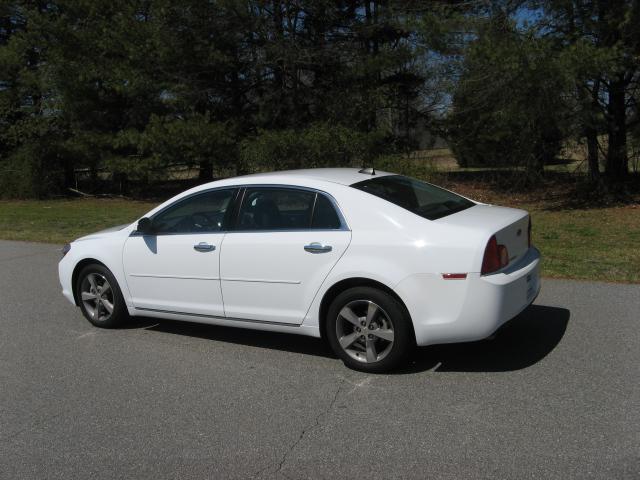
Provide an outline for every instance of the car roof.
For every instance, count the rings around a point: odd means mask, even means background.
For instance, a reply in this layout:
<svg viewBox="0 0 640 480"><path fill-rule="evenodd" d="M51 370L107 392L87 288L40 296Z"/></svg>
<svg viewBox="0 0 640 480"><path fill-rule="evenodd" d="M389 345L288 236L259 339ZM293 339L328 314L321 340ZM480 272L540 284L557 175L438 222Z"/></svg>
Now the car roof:
<svg viewBox="0 0 640 480"><path fill-rule="evenodd" d="M268 182L274 179L270 177L278 177L278 181L281 181L283 177L289 177L293 179L320 180L345 185L351 185L360 181L381 176L393 175L392 173L380 171L375 171L375 175L368 173L360 173L360 168L317 168L313 169L304 169L280 171L269 172L253 174L240 177L235 177L234 180L239 181L246 178L254 181L263 178Z"/></svg>

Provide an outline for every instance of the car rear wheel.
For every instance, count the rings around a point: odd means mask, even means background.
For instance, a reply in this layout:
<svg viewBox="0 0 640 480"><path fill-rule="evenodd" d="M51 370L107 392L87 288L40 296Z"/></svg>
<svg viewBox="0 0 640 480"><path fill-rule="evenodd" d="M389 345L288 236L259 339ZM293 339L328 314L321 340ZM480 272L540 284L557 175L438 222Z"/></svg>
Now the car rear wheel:
<svg viewBox="0 0 640 480"><path fill-rule="evenodd" d="M120 289L112 273L105 266L98 264L92 264L83 268L78 277L76 285L76 291L79 304L84 317L95 326L103 328L113 328L122 324L128 317L127 309Z"/></svg>
<svg viewBox="0 0 640 480"><path fill-rule="evenodd" d="M348 367L358 370L370 372L382 372L392 370L405 362L414 345L413 332L408 314L402 304L390 294L372 287L356 287L347 290L336 297L328 309L325 334L334 351Z"/></svg>

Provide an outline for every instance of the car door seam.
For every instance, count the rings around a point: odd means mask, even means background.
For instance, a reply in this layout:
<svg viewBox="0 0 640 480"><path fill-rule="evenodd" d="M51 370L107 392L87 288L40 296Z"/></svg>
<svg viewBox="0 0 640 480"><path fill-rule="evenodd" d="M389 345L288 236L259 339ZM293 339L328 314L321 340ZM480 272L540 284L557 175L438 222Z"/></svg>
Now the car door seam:
<svg viewBox="0 0 640 480"><path fill-rule="evenodd" d="M224 298L224 292L222 286L222 280L221 261L223 250L224 241L227 235L228 228L224 233L219 245L218 256L218 278L219 276L218 285L221 297L222 307L224 318L227 318L225 305ZM236 194L238 195L241 193L239 192ZM235 204L234 207L235 209Z"/></svg>
<svg viewBox="0 0 640 480"><path fill-rule="evenodd" d="M302 319L301 325L303 325L318 295L325 283L327 279L332 272L346 253L351 244L352 238L352 231L348 229L349 235L349 240L346 246L341 254L331 267L318 287Z"/></svg>
<svg viewBox="0 0 640 480"><path fill-rule="evenodd" d="M128 235L125 240L126 241L122 244L121 253L120 251L121 257L121 265L123 276L125 286L128 294L128 298L125 302L127 305L135 308L134 300L132 296L131 289L129 285L127 277L128 277L124 259L125 255L125 250L128 242L129 242L132 236Z"/></svg>

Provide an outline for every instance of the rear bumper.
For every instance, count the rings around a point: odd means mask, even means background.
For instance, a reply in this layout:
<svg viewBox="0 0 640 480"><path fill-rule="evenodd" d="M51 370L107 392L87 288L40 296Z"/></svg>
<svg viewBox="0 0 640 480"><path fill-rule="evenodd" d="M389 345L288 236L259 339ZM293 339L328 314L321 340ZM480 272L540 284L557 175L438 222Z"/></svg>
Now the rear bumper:
<svg viewBox="0 0 640 480"><path fill-rule="evenodd" d="M413 320L417 344L424 345L480 340L489 336L503 324L517 315L534 301L541 288L539 274L540 252L532 246L521 259L500 273L483 276L477 273L468 275L465 280L443 280L440 274L420 274L411 276L398 284L395 289L405 302Z"/></svg>

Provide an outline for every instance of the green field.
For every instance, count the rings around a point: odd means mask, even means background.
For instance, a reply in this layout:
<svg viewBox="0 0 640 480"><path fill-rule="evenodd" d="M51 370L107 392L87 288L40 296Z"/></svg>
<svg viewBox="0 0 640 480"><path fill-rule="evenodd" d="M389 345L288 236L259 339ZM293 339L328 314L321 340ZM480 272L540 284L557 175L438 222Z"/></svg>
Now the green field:
<svg viewBox="0 0 640 480"><path fill-rule="evenodd" d="M619 207L595 209L550 211L531 210L533 225L533 242L543 253L543 276L603 281L640 283L640 208L636 206Z"/></svg>
<svg viewBox="0 0 640 480"><path fill-rule="evenodd" d="M0 238L4 239L56 243L65 243L86 234L117 225L132 222L152 208L155 204L134 201L106 199L78 199L78 200L26 201L0 201Z"/></svg>
<svg viewBox="0 0 640 480"><path fill-rule="evenodd" d="M591 280L640 283L640 255L637 250L640 243L640 206L636 205L620 207L584 209L546 210L538 206L514 205L532 211L534 244L541 250L544 258L542 270L544 276ZM0 239L59 243L65 243L82 235L112 226L133 221L153 207L154 203L106 199L81 199L75 200L41 201L0 201Z"/></svg>

